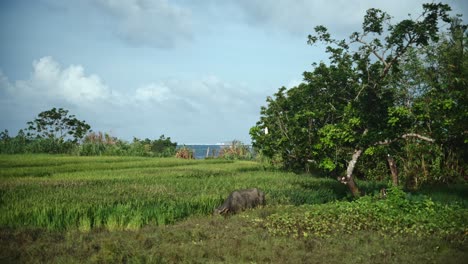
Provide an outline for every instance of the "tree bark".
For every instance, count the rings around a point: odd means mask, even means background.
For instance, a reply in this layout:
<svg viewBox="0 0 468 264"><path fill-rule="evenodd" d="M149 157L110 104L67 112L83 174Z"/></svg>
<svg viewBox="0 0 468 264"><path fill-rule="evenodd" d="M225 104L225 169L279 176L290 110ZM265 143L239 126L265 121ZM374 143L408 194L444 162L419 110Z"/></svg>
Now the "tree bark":
<svg viewBox="0 0 468 264"><path fill-rule="evenodd" d="M354 197L360 196L360 192L354 180L353 173L356 164L358 159L362 153L362 149L355 149L352 158L347 167L346 176L338 177L338 180L344 184L348 185L349 188ZM392 176L392 182L394 186L398 186L398 172L396 164L391 156L388 156L387 160L389 164ZM414 133L408 133L401 136L400 138L406 139L409 138L418 138L418 139L433 143L435 140L431 138ZM374 145L387 145L399 139L396 138L392 140L387 140L374 143ZM367 134L367 129L366 129L363 134Z"/></svg>
<svg viewBox="0 0 468 264"><path fill-rule="evenodd" d="M398 186L398 172L395 161L394 160L389 154L387 157L387 159L390 169L392 177L392 182L393 186Z"/></svg>
<svg viewBox="0 0 468 264"><path fill-rule="evenodd" d="M354 180L354 178L351 178L348 182L347 184L350 190L354 197L359 197L361 194Z"/></svg>
<svg viewBox="0 0 468 264"><path fill-rule="evenodd" d="M358 159L362 153L362 149L355 149L354 153L353 153L351 161L348 164L346 176L342 177L340 180L342 183L348 185L349 188L354 197L358 197L360 196L360 192L354 180L353 173L356 164Z"/></svg>
<svg viewBox="0 0 468 264"><path fill-rule="evenodd" d="M414 133L408 133L401 136L401 137L405 139L411 137L417 138L421 140L428 141L426 142L434 143L435 141L434 139L424 136Z"/></svg>
<svg viewBox="0 0 468 264"><path fill-rule="evenodd" d="M414 133L408 133L401 136L402 137L395 138L391 140L387 139L388 140L380 141L373 144L376 145L388 145L396 141L401 138L405 139L412 138L418 138L418 139L432 143L436 142L435 141L434 139Z"/></svg>

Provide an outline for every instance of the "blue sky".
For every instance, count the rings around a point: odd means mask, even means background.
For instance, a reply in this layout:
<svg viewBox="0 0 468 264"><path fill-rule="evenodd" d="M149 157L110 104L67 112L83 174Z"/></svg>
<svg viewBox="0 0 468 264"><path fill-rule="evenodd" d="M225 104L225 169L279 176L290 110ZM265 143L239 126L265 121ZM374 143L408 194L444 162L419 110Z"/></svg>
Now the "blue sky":
<svg viewBox="0 0 468 264"><path fill-rule="evenodd" d="M311 69L311 63L327 59L321 46L306 45L307 36L316 25L326 25L333 35L342 38L359 29L366 10L372 7L380 8L395 17L395 21L407 17L408 13L418 15L424 1L414 0L371 1L279 0L202 0L198 1L178 0L69 0L6 0L0 2L0 120L0 129L7 129L14 134L42 111L61 106L91 125L93 130L106 132L129 141L134 136L141 138L158 138L162 133L180 144L202 143L209 144L237 139L249 144L248 131L259 118L260 107L265 104L265 99L281 86L292 87L302 81L302 73ZM445 1L454 9L453 14L467 14L467 4L462 0Z"/></svg>

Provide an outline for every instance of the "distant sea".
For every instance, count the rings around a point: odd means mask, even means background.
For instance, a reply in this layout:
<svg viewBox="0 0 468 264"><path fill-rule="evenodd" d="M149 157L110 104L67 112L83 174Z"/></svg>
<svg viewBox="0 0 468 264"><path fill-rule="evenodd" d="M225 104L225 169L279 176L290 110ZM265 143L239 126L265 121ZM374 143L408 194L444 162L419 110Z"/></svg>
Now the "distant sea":
<svg viewBox="0 0 468 264"><path fill-rule="evenodd" d="M207 154L207 149L209 152L209 157L218 157L220 149L224 146L219 144L217 145L184 145L187 147L194 150L194 154L196 159L203 159L205 158ZM185 146L183 145L178 145L179 148Z"/></svg>

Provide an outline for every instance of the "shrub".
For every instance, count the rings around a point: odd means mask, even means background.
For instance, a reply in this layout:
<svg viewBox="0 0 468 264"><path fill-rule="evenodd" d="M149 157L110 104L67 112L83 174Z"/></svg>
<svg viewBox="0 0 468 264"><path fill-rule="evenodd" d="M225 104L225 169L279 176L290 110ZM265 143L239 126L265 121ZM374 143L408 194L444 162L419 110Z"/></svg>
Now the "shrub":
<svg viewBox="0 0 468 264"><path fill-rule="evenodd" d="M9 134L8 130L4 130L3 132L0 132L0 153L5 154L14 154L25 153L27 145L29 142L25 134L22 129L19 131L17 136L15 137L10 137Z"/></svg>
<svg viewBox="0 0 468 264"><path fill-rule="evenodd" d="M397 188L390 188L385 200L378 196L365 196L353 202L337 202L320 205L297 207L288 207L280 213L272 214L264 220L256 219L255 223L267 229L273 235L291 235L295 237L305 237L310 236L325 237L363 230L375 232L384 236L389 236L401 234L414 235L420 237L431 235L438 235L457 240L464 240L468 231L466 220L468 216L468 210L456 204L448 205L437 203L425 196L411 196Z"/></svg>
<svg viewBox="0 0 468 264"><path fill-rule="evenodd" d="M188 159L194 159L194 151L191 149L185 146L184 146L180 148L176 151L176 153L175 157L177 158Z"/></svg>
<svg viewBox="0 0 468 264"><path fill-rule="evenodd" d="M252 153L249 147L241 142L237 140L233 140L230 145L221 148L219 153L219 157L222 158L231 160L248 159L252 159L253 157Z"/></svg>
<svg viewBox="0 0 468 264"><path fill-rule="evenodd" d="M127 142L114 137L107 133L97 132L90 132L85 138L79 148L78 155L90 156L99 155L124 156L133 156L156 157L170 157L174 156L177 143L171 142L170 137L166 138L163 135L157 140L146 139L142 140L135 137L131 143Z"/></svg>

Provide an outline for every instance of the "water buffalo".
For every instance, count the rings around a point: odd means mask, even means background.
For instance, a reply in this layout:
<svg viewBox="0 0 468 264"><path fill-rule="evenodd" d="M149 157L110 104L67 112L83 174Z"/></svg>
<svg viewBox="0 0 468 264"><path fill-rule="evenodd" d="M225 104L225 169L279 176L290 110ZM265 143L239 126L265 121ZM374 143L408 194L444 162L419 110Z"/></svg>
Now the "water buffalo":
<svg viewBox="0 0 468 264"><path fill-rule="evenodd" d="M263 192L256 188L251 188L253 189L249 189L233 191L224 202L223 204L214 210L213 215L221 214L224 215L230 214L234 214L249 208L253 208L260 205L265 205L265 196Z"/></svg>

